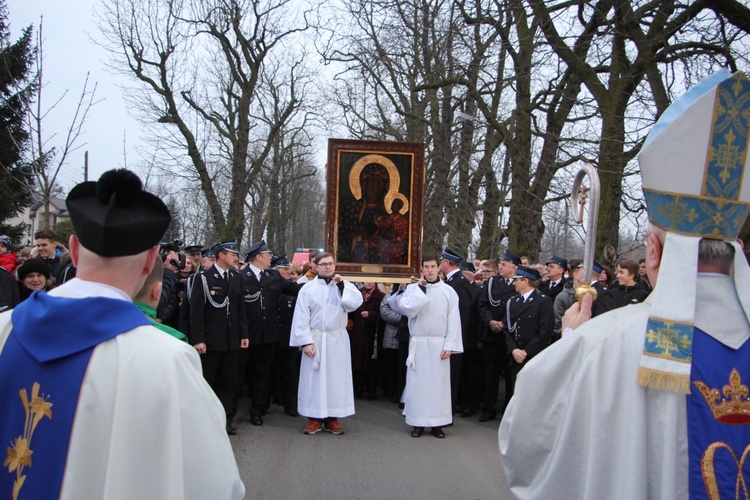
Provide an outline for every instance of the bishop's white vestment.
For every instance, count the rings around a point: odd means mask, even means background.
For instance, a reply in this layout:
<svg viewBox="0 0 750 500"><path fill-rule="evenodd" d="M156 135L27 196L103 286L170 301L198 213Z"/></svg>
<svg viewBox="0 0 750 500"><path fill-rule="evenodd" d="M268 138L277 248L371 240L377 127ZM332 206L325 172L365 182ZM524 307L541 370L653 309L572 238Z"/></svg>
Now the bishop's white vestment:
<svg viewBox="0 0 750 500"><path fill-rule="evenodd" d="M499 427L500 455L512 493L519 499L557 498L562 499L676 499L688 497L688 451L686 394L644 388L636 383L651 303L647 298L643 303L620 308L588 321L534 358L519 374L515 392ZM695 326L731 349L739 349L750 337L750 329L730 276L712 274L698 274ZM742 374L750 374L750 359L738 368Z"/></svg>
<svg viewBox="0 0 750 500"><path fill-rule="evenodd" d="M60 470L56 488L61 499L129 499L140 498L179 499L240 499L245 491L225 428L225 415L221 404L202 376L200 359L194 348L145 323L100 343L93 342L81 367L82 382L74 387L55 387L53 380L39 380L33 362L25 361L22 366L12 367L13 375L0 382L0 395L6 403L0 412L0 438L7 450L6 465L0 472L18 488L18 498L28 498L41 494L50 498L59 496L50 490L42 494L49 476L38 473L50 468ZM134 318L139 312L123 292L102 284L75 279L46 294L31 296L27 301L38 302L15 316L13 311L0 315L0 358L20 345L33 347L26 355L52 357L41 362L39 366L65 363L65 358L57 359L35 339L23 339L20 327L13 333L12 317L31 325L37 334L48 330L50 336L43 340L65 339L57 349L65 349L70 340L79 340L90 325L81 321L71 332L77 303L103 303L113 311ZM67 407L73 426L61 431L58 423L65 418ZM17 416L24 416L35 423L30 426L16 426ZM8 380L23 379L22 387L9 387ZM0 491L0 498L12 498L11 491ZM65 310L60 311L59 302L66 301ZM98 312L84 309L82 315ZM50 463L50 456L61 458Z"/></svg>
<svg viewBox="0 0 750 500"><path fill-rule="evenodd" d="M440 281L435 283L427 283L424 292L418 284L409 284L399 301L399 312L409 318L408 324L410 333L409 354L407 360L407 378L404 396L406 424L418 427L438 427L450 424L453 420L451 402L450 367L450 359L440 360L441 352L445 350L457 353L463 352L458 294L448 285Z"/></svg>
<svg viewBox="0 0 750 500"><path fill-rule="evenodd" d="M303 354L300 369L298 396L298 410L300 414L310 418L345 417L355 413L354 402L350 342L346 328L349 312L355 311L363 302L362 293L351 283L343 280L343 291L332 280L328 283L323 279L318 277L301 287L298 295L293 318L290 340L290 346L304 346L313 343L316 354L312 357Z"/></svg>

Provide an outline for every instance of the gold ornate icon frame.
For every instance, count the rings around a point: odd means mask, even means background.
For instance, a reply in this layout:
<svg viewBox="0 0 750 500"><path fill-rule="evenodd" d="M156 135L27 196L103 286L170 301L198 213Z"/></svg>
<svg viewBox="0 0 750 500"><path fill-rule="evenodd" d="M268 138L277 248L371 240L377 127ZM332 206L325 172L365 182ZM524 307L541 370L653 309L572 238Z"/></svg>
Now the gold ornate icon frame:
<svg viewBox="0 0 750 500"><path fill-rule="evenodd" d="M337 272L351 281L409 282L413 276L419 276L419 261L421 254L424 193L424 143L328 139L326 218L326 249L334 255Z"/></svg>

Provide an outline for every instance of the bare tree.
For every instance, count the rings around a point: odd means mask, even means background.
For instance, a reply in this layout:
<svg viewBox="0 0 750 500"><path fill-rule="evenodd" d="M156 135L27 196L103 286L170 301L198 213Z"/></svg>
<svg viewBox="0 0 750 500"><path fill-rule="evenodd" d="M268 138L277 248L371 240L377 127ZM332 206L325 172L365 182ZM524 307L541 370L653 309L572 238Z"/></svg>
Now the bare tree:
<svg viewBox="0 0 750 500"><path fill-rule="evenodd" d="M699 17L708 13L707 2L699 1L686 4L669 0L633 2L621 0L603 0L595 2L544 2L540 0L528 1L550 47L578 77L596 102L600 129L596 161L601 179L602 190L597 241L599 251L606 243L617 247L623 199L623 180L628 174L628 166L638 153L645 137L645 126L633 131L633 124L639 125L637 117L647 116L651 123L669 106L671 95L662 75L664 71L673 71L677 64L696 72L695 63L700 62L701 72L720 63L733 66L732 45L739 34L720 21L718 30L713 28L712 21ZM579 55L567 42L571 32L585 30L585 18L601 18L594 40L594 50ZM634 104L647 101L657 111L650 113L641 107L642 114L634 111ZM736 2L716 2L728 5Z"/></svg>
<svg viewBox="0 0 750 500"><path fill-rule="evenodd" d="M453 2L439 1L348 0L340 24L331 29L331 42L321 50L326 60L340 63L345 69L336 76L334 97L342 112L342 118L351 134L356 138L424 142L426 147L424 246L431 250L441 248L445 242L464 252L470 247L484 177L476 156L478 151L477 128L472 117L476 109L473 99L467 99L466 90L455 84L458 75L477 74L478 68L470 68L477 31L461 25L459 10Z"/></svg>
<svg viewBox="0 0 750 500"><path fill-rule="evenodd" d="M52 224L50 217L50 199L61 192L57 182L61 170L69 161L71 155L86 144L81 142L87 117L92 107L98 102L95 100L97 84L90 85L88 72L87 73L71 119L63 134L53 133L48 135L44 127L51 113L53 113L68 94L67 90L50 105L46 106L43 101L46 84L44 70L44 52L43 19L41 19L37 33L33 92L27 93L25 102L27 125L30 135L29 147L25 152L27 162L31 167L34 179L32 190L34 196L42 202L41 216L39 220L39 228L49 228Z"/></svg>
<svg viewBox="0 0 750 500"><path fill-rule="evenodd" d="M297 3L286 0L253 1L249 0L103 0L99 17L99 27L105 38L103 45L112 52L115 67L136 79L138 91L133 98L144 121L162 124L155 131L176 156L187 154L211 213L219 237L243 239L246 203L256 178L266 166L277 134L300 108L301 98L298 87L303 56L291 49L292 41L310 27L305 12L297 12ZM272 104L258 100L264 66L273 53L286 53L287 71L283 76L289 91L273 104L274 114L263 113ZM228 178L230 189L224 204L217 189L217 178Z"/></svg>

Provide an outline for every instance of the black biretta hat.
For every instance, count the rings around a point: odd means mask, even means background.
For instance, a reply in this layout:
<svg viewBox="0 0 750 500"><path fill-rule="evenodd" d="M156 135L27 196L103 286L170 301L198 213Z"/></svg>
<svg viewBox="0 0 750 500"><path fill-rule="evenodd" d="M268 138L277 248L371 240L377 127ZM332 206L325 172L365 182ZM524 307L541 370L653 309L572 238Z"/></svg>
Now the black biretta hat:
<svg viewBox="0 0 750 500"><path fill-rule="evenodd" d="M171 220L169 209L158 197L143 190L141 181L136 174L126 169L117 169L105 172L97 182L90 181L79 184L72 189L66 200L67 208L78 238L85 248L103 257L113 257L135 255L149 249L160 242Z"/></svg>

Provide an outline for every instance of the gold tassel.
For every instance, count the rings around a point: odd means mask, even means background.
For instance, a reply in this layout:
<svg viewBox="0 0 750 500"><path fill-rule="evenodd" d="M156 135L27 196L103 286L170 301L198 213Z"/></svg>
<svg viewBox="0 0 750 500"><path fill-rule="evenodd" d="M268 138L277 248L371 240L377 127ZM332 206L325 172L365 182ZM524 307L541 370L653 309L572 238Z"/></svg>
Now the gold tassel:
<svg viewBox="0 0 750 500"><path fill-rule="evenodd" d="M690 394L691 392L689 375L681 375L652 369L640 366L637 378L638 385L648 388L657 390L673 392L684 394Z"/></svg>

